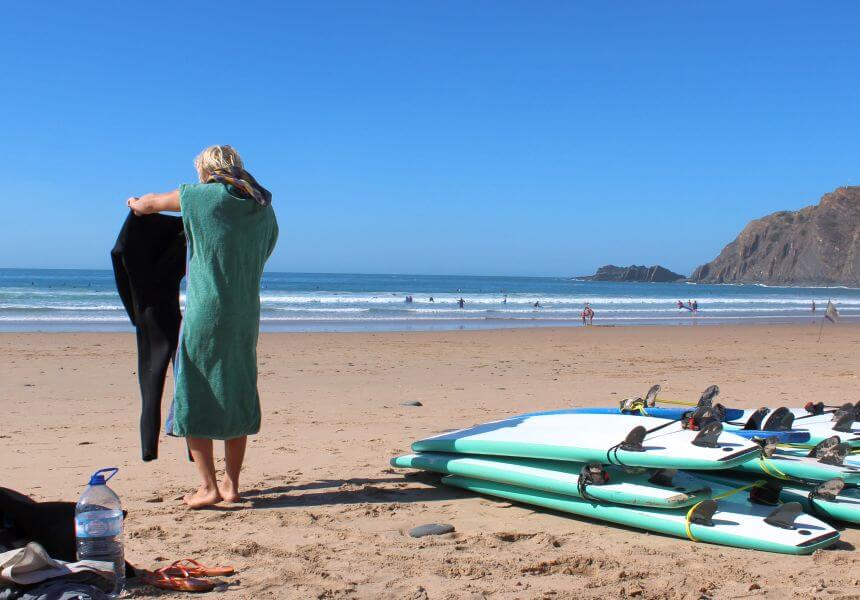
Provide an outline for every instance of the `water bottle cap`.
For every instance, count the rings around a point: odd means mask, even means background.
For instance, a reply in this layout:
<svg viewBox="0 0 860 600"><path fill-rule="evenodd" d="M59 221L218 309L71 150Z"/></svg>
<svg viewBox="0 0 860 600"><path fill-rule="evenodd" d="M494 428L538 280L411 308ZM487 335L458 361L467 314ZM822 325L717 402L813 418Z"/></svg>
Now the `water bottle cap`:
<svg viewBox="0 0 860 600"><path fill-rule="evenodd" d="M89 486L100 485L105 485L108 480L115 476L119 469L115 467L111 467L98 470L92 475L89 481ZM104 475L104 473L111 473L106 478Z"/></svg>

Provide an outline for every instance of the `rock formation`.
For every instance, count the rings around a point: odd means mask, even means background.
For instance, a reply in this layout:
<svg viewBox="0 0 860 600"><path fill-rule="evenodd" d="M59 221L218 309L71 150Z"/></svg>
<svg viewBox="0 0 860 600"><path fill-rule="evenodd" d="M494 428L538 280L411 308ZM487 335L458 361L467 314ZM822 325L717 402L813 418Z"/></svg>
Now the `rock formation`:
<svg viewBox="0 0 860 600"><path fill-rule="evenodd" d="M580 277L577 279L592 281L644 282L671 282L686 279L684 275L677 274L659 265L648 267L644 266L632 265L628 267L620 267L613 265L607 265L599 268L594 275Z"/></svg>
<svg viewBox="0 0 860 600"><path fill-rule="evenodd" d="M716 259L697 268L690 280L702 283L759 283L773 285L837 285L860 286L860 186L839 188L823 196L819 204L796 211L781 211L750 222L733 242L727 245Z"/></svg>

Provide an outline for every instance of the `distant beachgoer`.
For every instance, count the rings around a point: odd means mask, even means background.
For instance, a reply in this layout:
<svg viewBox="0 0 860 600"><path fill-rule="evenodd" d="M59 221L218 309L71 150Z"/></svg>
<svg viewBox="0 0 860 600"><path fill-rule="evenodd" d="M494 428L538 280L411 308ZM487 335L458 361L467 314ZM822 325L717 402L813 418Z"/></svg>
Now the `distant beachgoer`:
<svg viewBox="0 0 860 600"><path fill-rule="evenodd" d="M240 156L231 146L207 147L194 161L200 184L183 185L175 191L129 198L126 203L136 216L163 212L181 212L188 245L187 298L181 333L174 361L174 392L166 426L168 435L184 438L201 480L198 490L185 496L184 501L191 508L198 509L224 501L240 502L239 479L249 435L259 433L261 413L257 382L258 369L256 352L260 317L259 293L263 267L275 246L278 234L278 226L271 204L271 194L245 171ZM226 471L224 479L218 483L213 450L213 440L224 440Z"/></svg>
<svg viewBox="0 0 860 600"><path fill-rule="evenodd" d="M586 306L586 316L588 320L588 326L592 325L595 313L593 310L590 306Z"/></svg>
<svg viewBox="0 0 860 600"><path fill-rule="evenodd" d="M411 295L407 295L409 296L406 296L405 301L407 303L411 303L413 302L413 298Z"/></svg>
<svg viewBox="0 0 860 600"><path fill-rule="evenodd" d="M508 303L507 302L507 294L505 294L502 302L504 304Z"/></svg>
<svg viewBox="0 0 860 600"><path fill-rule="evenodd" d="M581 310L581 317L583 326L587 325L586 324L587 318L587 313L585 309L584 308L582 312Z"/></svg>
<svg viewBox="0 0 860 600"><path fill-rule="evenodd" d="M697 312L698 308L698 304L697 300L694 300L692 304L692 310L695 312Z"/></svg>
<svg viewBox="0 0 860 600"><path fill-rule="evenodd" d="M431 297L429 297L429 301L430 303L434 303L434 299L431 295Z"/></svg>
<svg viewBox="0 0 860 600"><path fill-rule="evenodd" d="M811 310L813 313L816 312L816 304L814 300L813 300L811 304Z"/></svg>
<svg viewBox="0 0 860 600"><path fill-rule="evenodd" d="M540 308L541 306L539 301L536 301L533 306L535 308Z"/></svg>
<svg viewBox="0 0 860 600"><path fill-rule="evenodd" d="M461 297L458 301L458 305L460 309L464 308L465 302L463 298Z"/></svg>
<svg viewBox="0 0 860 600"><path fill-rule="evenodd" d="M677 306L679 310L684 308L684 305L682 301L680 300L677 301Z"/></svg>

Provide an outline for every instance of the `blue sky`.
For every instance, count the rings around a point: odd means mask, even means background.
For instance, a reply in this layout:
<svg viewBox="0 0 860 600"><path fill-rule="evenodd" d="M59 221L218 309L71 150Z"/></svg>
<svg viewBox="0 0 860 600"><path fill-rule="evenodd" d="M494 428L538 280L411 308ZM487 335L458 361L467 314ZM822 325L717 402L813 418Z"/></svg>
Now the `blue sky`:
<svg viewBox="0 0 860 600"><path fill-rule="evenodd" d="M299 2L209 2L123 3L13 3L4 8L2 116L0 267L106 267L128 196L171 189L194 178L192 157L207 144L230 143L240 150L250 171L272 191L283 235L268 268L277 271L553 275L583 274L602 264L659 263L684 273L715 256L751 218L816 202L827 190L860 182L860 47L855 39L860 5L850 2Z"/></svg>

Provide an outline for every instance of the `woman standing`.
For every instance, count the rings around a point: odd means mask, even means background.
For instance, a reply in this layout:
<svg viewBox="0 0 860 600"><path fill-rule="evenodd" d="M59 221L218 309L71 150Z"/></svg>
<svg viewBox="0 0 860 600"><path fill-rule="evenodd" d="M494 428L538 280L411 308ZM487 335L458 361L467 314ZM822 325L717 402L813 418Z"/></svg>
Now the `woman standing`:
<svg viewBox="0 0 860 600"><path fill-rule="evenodd" d="M166 426L168 435L185 437L202 482L197 491L184 497L190 508L202 508L223 501L240 502L239 481L248 435L259 433L261 419L257 380L256 348L259 330L260 308L259 290L264 265L274 248L279 229L271 204L271 194L245 170L239 154L229 145L207 147L195 160L200 184L183 184L178 190L162 194L149 194L128 200L128 206L138 215L167 211L181 211L188 249L185 312L174 364L175 391ZM213 453L213 440L225 440L226 473L219 486L216 476Z"/></svg>

